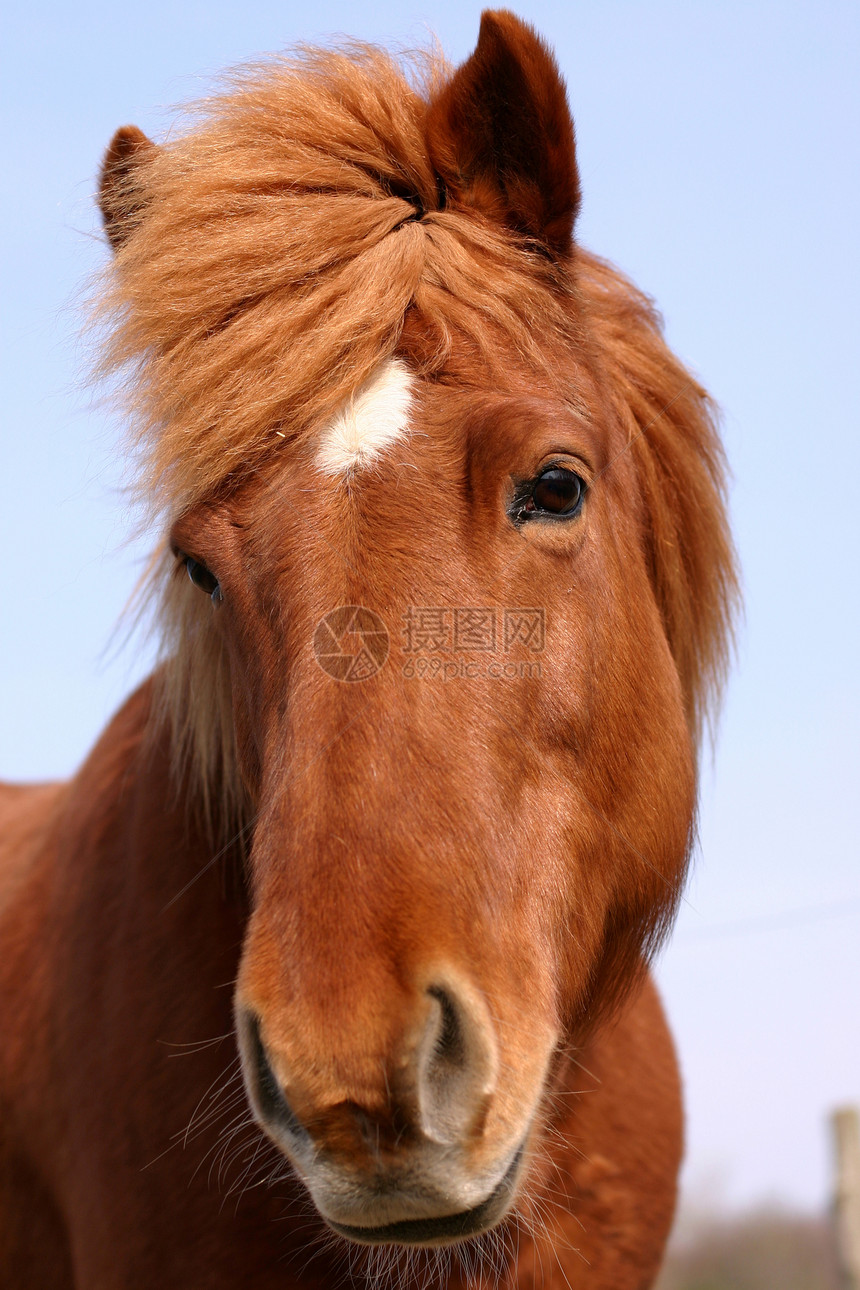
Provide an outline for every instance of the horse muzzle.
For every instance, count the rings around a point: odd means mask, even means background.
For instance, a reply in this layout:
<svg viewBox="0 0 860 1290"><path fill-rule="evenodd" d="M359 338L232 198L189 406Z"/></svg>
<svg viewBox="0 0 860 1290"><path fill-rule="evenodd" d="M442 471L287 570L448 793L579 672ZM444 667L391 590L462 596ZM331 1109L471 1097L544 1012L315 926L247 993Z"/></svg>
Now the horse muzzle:
<svg viewBox="0 0 860 1290"><path fill-rule="evenodd" d="M499 1079L499 1051L493 1023L483 997L466 982L449 976L421 991L414 1024L405 1027L398 1053L371 1063L375 1079L329 1080L325 1093L294 1068L287 1045L268 1039L265 1022L257 1011L240 1002L237 1008L237 1027L247 1092L258 1123L295 1166L322 1217L340 1235L364 1244L395 1243L407 1245L446 1244L471 1237L498 1224L514 1201L534 1110L499 1121L493 1114ZM327 1063L323 1054L315 1062L315 1073Z"/></svg>

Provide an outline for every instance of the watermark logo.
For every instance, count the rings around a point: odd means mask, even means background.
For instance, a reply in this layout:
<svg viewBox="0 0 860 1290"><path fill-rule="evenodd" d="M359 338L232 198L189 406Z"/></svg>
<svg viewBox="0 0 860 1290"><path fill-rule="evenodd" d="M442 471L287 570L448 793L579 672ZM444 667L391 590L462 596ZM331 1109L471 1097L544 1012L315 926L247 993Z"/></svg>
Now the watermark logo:
<svg viewBox="0 0 860 1290"><path fill-rule="evenodd" d="M313 645L315 657L321 668L337 681L356 682L367 680L376 675L386 663L390 647L389 634L384 622L373 610L357 605L345 605L332 611L319 621L314 634Z"/></svg>
<svg viewBox="0 0 860 1290"><path fill-rule="evenodd" d="M544 652L546 633L544 609L535 607L457 606L409 606L400 618L401 675L408 680L539 679L542 675L540 655ZM362 606L350 605L331 610L318 624L314 636L314 654L321 668L335 680L349 682L364 681L376 675L390 658L391 642L386 625L377 613Z"/></svg>

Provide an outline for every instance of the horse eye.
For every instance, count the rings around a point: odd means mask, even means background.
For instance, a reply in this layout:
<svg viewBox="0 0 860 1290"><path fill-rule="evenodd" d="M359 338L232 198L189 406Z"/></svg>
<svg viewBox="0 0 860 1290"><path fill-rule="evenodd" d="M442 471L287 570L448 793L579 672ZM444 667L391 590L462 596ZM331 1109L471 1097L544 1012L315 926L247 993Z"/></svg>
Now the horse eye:
<svg viewBox="0 0 860 1290"><path fill-rule="evenodd" d="M195 586L204 591L212 600L216 604L222 602L223 596L218 580L208 568L200 562L191 557L186 557L185 563L189 578Z"/></svg>
<svg viewBox="0 0 860 1290"><path fill-rule="evenodd" d="M586 488L584 480L572 470L557 466L553 466L543 471L530 487L530 492L520 513L524 517L543 514L565 518L571 518L578 514L583 504Z"/></svg>

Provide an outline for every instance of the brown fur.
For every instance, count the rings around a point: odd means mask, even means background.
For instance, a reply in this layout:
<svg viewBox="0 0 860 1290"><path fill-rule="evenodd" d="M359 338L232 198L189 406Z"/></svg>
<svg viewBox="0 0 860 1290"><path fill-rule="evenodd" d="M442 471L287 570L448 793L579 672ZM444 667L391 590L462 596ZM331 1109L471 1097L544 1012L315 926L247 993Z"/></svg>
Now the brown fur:
<svg viewBox="0 0 860 1290"><path fill-rule="evenodd" d="M0 985L13 1039L0 1066L0 1211L13 1214L3 1255L16 1286L333 1286L344 1256L280 1157L248 1120L239 1083L228 1086L249 1178L262 1184L225 1211L208 1171L222 1141L216 1087L232 1054L230 986L238 975L237 1008L257 1015L273 1071L324 1156L359 1179L371 1168L367 1125L392 1179L414 1156L410 1040L439 971L469 983L486 1003L501 1072L475 1131L458 1146L457 1169L485 1172L534 1106L515 1204L498 1229L446 1262L416 1253L413 1271L439 1287L574 1285L591 1290L642 1290L652 1283L671 1218L680 1145L680 1104L671 1043L643 963L670 921L683 879L694 813L696 738L724 673L735 585L718 436L706 394L667 349L651 304L617 273L570 241L579 195L571 122L555 61L530 29L506 13L484 16L476 54L456 73L429 61L412 80L380 50L308 51L242 73L200 109L190 130L159 149L125 126L105 157L100 199L115 257L100 309L113 323L104 369L124 372L142 495L166 534L148 584L157 601L165 657L153 681L128 703L69 786L7 792ZM542 606L548 626L540 680L408 684L393 661L363 686L338 685L319 669L309 648L317 621L339 603L371 606L393 633L409 605ZM322 480L313 461L319 426L393 353L417 373L413 434L352 480ZM504 515L509 484L563 448L590 489L580 520L516 530ZM176 551L212 568L225 595L218 609L187 581ZM164 1043L221 1039L178 1061ZM394 1285L412 1276L397 1253L388 1255ZM374 1254L355 1264L373 1276Z"/></svg>

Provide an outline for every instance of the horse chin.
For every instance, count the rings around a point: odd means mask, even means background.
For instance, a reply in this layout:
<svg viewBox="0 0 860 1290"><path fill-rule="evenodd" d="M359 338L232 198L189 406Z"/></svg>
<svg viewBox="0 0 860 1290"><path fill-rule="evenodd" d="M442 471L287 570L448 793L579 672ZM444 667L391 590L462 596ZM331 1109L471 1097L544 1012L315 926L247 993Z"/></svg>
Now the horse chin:
<svg viewBox="0 0 860 1290"><path fill-rule="evenodd" d="M513 1204L521 1171L524 1149L522 1145L514 1154L504 1174L486 1197L478 1203L451 1213L431 1214L377 1223L345 1223L328 1216L319 1205L321 1215L333 1231L355 1243L366 1245L380 1245L391 1244L416 1247L447 1246L479 1236L496 1226L504 1219Z"/></svg>

